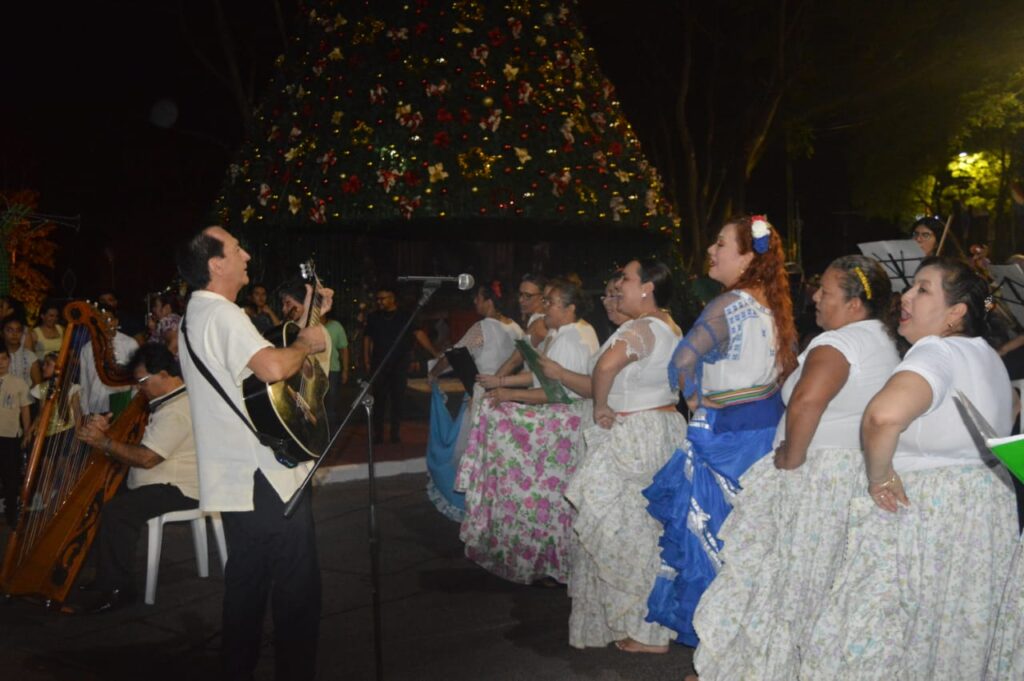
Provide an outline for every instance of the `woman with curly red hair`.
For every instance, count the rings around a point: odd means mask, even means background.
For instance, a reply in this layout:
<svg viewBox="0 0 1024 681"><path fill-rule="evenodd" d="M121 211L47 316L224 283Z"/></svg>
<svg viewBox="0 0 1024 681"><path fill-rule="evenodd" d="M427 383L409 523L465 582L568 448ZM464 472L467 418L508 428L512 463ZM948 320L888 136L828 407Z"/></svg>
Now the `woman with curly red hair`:
<svg viewBox="0 0 1024 681"><path fill-rule="evenodd" d="M763 215L729 218L708 250L710 258L709 276L725 286L725 291L708 304L694 326L679 343L668 369L672 386L682 389L693 413L684 442L644 492L649 502L648 511L665 526L660 540L662 567L648 601L648 619L675 630L679 642L695 647L698 641L691 621L699 599L720 568L718 529L729 513L741 476L751 465L772 450L774 434L784 409L779 387L796 366L796 334L781 239Z"/></svg>

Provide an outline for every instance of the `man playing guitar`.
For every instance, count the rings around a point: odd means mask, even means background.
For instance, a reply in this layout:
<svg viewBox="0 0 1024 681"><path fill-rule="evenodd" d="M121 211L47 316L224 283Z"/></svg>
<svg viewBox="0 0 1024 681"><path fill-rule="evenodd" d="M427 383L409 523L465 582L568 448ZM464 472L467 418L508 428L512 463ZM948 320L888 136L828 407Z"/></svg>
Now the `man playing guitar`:
<svg viewBox="0 0 1024 681"><path fill-rule="evenodd" d="M226 679L251 679L258 659L268 595L272 600L276 679L313 679L316 673L316 656L321 604L321 583L310 494L306 493L291 519L283 516L284 505L306 476L309 463L287 468L240 417L244 410L241 384L251 374L268 383L283 380L299 371L307 356L325 350L323 329L305 327L288 347L275 348L257 330L243 310L233 301L248 282L247 264L250 257L235 237L217 225L200 231L183 246L178 256L179 273L193 289L183 322L180 357L183 376L189 391L200 478L200 507L206 511L221 511L228 548L223 615L223 659ZM201 362L238 410L232 409L199 367ZM323 308L330 309L333 291L322 290Z"/></svg>

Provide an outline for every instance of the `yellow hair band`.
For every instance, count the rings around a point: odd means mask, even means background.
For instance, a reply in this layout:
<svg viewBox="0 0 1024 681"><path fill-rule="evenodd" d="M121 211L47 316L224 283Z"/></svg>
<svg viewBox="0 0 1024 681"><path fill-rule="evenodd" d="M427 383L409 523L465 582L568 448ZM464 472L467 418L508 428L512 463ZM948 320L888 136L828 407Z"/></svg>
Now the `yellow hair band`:
<svg viewBox="0 0 1024 681"><path fill-rule="evenodd" d="M867 277L863 270L858 266L854 266L853 271L859 279L863 287L866 299L870 301L872 298L872 291Z"/></svg>

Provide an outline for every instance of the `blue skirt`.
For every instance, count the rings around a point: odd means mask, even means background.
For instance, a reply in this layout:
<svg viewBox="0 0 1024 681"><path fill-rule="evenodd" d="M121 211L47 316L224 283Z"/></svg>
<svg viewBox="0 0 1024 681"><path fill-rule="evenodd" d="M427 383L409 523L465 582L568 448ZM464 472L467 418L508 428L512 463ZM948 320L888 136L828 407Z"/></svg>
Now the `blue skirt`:
<svg viewBox="0 0 1024 681"><path fill-rule="evenodd" d="M443 515L456 522L462 522L465 510L465 494L454 490L454 483L459 462L459 452L455 451L465 411L467 407L464 399L456 417L452 418L445 400L445 396L436 384L432 387L429 432L426 459L429 480L427 488L428 496L435 506Z"/></svg>
<svg viewBox="0 0 1024 681"><path fill-rule="evenodd" d="M770 397L754 402L717 409L698 409L688 425L686 442L654 477L652 484L643 492L649 502L648 511L663 524L664 530L660 540L662 567L648 601L647 621L659 623L674 630L680 643L695 647L698 640L691 620L701 596L716 574L721 564L718 554L722 546L717 533L732 508L732 500L740 489L738 481L750 466L771 451L776 429L784 409L780 394L776 393Z"/></svg>

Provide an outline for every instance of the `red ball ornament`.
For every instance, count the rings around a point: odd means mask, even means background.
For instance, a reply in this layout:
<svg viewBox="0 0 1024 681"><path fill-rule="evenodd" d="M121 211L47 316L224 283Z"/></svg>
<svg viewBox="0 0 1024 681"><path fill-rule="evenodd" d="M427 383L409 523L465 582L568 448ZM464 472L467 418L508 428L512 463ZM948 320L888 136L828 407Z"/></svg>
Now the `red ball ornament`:
<svg viewBox="0 0 1024 681"><path fill-rule="evenodd" d="M556 212L563 213L565 210L565 206L561 204L559 204L556 209L558 211Z"/></svg>
<svg viewBox="0 0 1024 681"><path fill-rule="evenodd" d="M528 139L529 137L528 133L524 132L523 132L521 133L520 134L520 139L524 140L524 141Z"/></svg>
<svg viewBox="0 0 1024 681"><path fill-rule="evenodd" d="M480 207L479 209L479 213L482 215L486 214L487 212L487 208L485 207Z"/></svg>
<svg viewBox="0 0 1024 681"><path fill-rule="evenodd" d="M405 81L403 80L400 80L396 81L396 86L399 88L404 88L405 86Z"/></svg>

